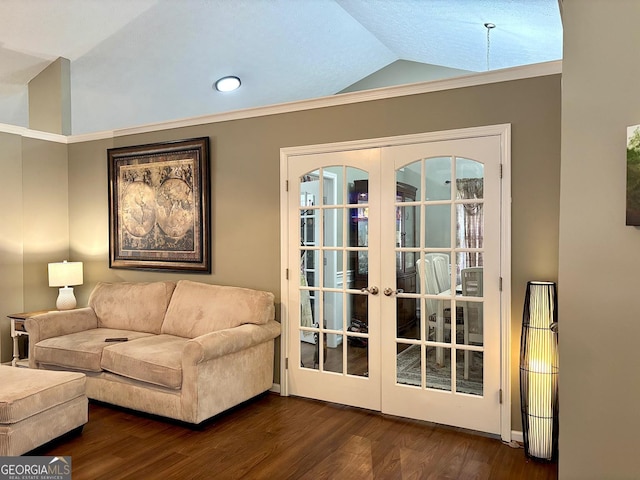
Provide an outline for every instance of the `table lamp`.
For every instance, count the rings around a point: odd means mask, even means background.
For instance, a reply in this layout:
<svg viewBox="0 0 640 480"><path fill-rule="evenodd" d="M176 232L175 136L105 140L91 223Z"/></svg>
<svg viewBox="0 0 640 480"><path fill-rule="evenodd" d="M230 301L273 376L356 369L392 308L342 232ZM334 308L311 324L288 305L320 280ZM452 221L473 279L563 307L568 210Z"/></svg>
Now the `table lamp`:
<svg viewBox="0 0 640 480"><path fill-rule="evenodd" d="M83 266L82 262L67 262L66 260L62 262L52 263L48 264L49 287L59 287L59 294L57 298L56 304L57 310L68 310L76 307L76 299L73 290L73 286L83 284Z"/></svg>

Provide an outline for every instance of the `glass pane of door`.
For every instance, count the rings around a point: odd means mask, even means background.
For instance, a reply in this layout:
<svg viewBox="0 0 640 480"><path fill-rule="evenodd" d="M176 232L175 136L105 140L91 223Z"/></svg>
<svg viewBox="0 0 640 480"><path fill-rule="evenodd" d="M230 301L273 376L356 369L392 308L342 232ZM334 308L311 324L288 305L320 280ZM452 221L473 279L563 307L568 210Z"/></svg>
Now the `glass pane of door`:
<svg viewBox="0 0 640 480"><path fill-rule="evenodd" d="M456 291L457 322L462 325L462 334L457 338L458 348L456 352L456 382L459 391L472 395L483 396L483 352L484 340L483 323L484 305L482 300L484 295L484 279L483 260L485 223L484 218L484 167L482 163L458 156L455 160L455 199L456 247L459 252L457 256L456 279L458 287ZM475 350L469 347L480 347Z"/></svg>
<svg viewBox="0 0 640 480"><path fill-rule="evenodd" d="M319 229L321 223L319 206L320 170L309 172L300 178L300 196L299 213L300 235L300 263L299 267L300 287L299 297L300 321L301 365L306 368L317 369L319 365L317 320L320 314L319 305L317 301L319 296L320 278L319 238L320 233Z"/></svg>
<svg viewBox="0 0 640 480"><path fill-rule="evenodd" d="M342 166L327 166L300 175L300 202L299 211L300 233L300 338L301 368L328 373L366 377L369 371L368 326L369 247L368 234L369 194L368 173L360 169Z"/></svg>
<svg viewBox="0 0 640 480"><path fill-rule="evenodd" d="M418 319L420 303L417 295L419 290L416 263L418 256L420 240L420 226L421 222L419 200L422 191L421 174L421 162L415 162L396 171L394 215L395 231L395 252L396 266L395 271L396 299L396 333L398 338L413 339L420 339L420 323Z"/></svg>
<svg viewBox="0 0 640 480"><path fill-rule="evenodd" d="M350 314L347 318L346 344L349 349L347 374L365 375L368 371L367 364L369 341L368 335L369 313L368 309L369 261L369 178L359 169L348 168L348 177L353 180L348 184L349 217L350 221L349 230L349 254L352 277L349 287L351 291L349 297L351 301L351 309Z"/></svg>

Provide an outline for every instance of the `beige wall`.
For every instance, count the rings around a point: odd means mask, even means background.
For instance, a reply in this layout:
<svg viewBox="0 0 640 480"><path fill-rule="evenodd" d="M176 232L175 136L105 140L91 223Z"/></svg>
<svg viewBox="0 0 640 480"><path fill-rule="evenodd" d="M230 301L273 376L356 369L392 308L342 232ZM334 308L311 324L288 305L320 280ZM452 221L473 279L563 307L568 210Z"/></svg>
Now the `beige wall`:
<svg viewBox="0 0 640 480"><path fill-rule="evenodd" d="M29 128L31 129L66 135L71 135L71 109L70 60L59 57L29 82Z"/></svg>
<svg viewBox="0 0 640 480"><path fill-rule="evenodd" d="M640 123L640 111L638 46L640 42L640 2L629 0L564 0L564 60L563 64L561 205L559 281L560 399L560 479L640 479L640 457L638 453L640 422L638 407L640 388L637 340L640 336L640 298L638 294L637 273L640 269L640 229L625 226L626 126Z"/></svg>
<svg viewBox="0 0 640 480"><path fill-rule="evenodd" d="M58 292L56 288L49 288L48 281L47 263L75 259L69 258L69 232L67 146L63 144L25 138L22 145L23 231L23 265L25 298L24 307L27 311L44 308L54 308Z"/></svg>
<svg viewBox="0 0 640 480"><path fill-rule="evenodd" d="M23 203L22 180L22 140L21 136L0 133L0 163L2 170L0 177L0 197L2 207L0 211L0 360L5 362L11 359L12 345L10 335L10 323L6 315L22 311L23 307Z"/></svg>
<svg viewBox="0 0 640 480"><path fill-rule="evenodd" d="M520 430L518 367L519 336L524 290L528 279L557 279L560 151L560 75L469 88L242 120L233 121L69 145L69 177L71 258L86 262L85 285L76 288L79 304L86 304L90 290L97 281L180 279L185 277L210 283L229 284L273 291L280 301L279 151L283 147L334 142L507 123L512 123L512 244L513 255L512 288L512 367L513 377L512 413L513 429ZM188 138L210 136L211 156L213 270L211 275L144 272L108 269L107 148Z"/></svg>
<svg viewBox="0 0 640 480"><path fill-rule="evenodd" d="M0 214L0 312L0 357L3 362L10 360L12 352L9 321L6 314L54 307L58 290L48 287L47 263L68 258L69 250L69 232L67 146L63 144L0 133L0 160L2 167L0 178L0 196L3 208Z"/></svg>

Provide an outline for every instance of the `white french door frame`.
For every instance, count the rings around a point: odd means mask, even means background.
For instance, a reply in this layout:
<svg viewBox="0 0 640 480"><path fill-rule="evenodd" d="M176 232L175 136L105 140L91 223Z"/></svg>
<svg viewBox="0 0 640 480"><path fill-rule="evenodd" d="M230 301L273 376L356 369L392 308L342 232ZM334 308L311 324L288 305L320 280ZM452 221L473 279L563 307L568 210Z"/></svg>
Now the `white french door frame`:
<svg viewBox="0 0 640 480"><path fill-rule="evenodd" d="M492 136L500 136L502 182L500 189L501 224L500 239L500 274L502 286L500 300L500 334L501 424L500 433L503 441L511 442L511 205L511 124L506 124L495 125L372 139L284 148L280 150L280 181L281 289L281 322L282 326L280 370L280 392L282 396L289 396L287 353L290 347L290 342L299 340L289 338L289 326L290 316L297 313L289 311L289 282L294 278L295 266L287 265L291 246L288 241L290 227L289 222L288 165L296 156L395 146L449 140L453 140Z"/></svg>

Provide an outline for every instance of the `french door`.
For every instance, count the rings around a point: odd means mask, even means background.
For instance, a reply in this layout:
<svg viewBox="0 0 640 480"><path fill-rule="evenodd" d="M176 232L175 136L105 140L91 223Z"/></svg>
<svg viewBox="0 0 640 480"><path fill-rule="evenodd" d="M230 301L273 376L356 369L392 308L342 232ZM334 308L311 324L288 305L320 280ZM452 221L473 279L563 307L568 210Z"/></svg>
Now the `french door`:
<svg viewBox="0 0 640 480"><path fill-rule="evenodd" d="M380 303L376 287L368 284L368 278L380 278L380 265L377 260L381 248L378 234L367 238L366 231L380 231L379 218L368 215L368 211L380 212L379 194L364 202L351 187L355 181L366 181L376 185L380 183L380 149L364 149L344 152L303 155L291 160L289 167L289 216L291 228L287 235L297 248L289 248L288 271L291 315L288 363L290 393L328 401L380 410ZM370 252L374 252L376 261L369 262ZM357 286L355 281L357 275L360 279ZM360 318L356 322L356 309Z"/></svg>
<svg viewBox="0 0 640 480"><path fill-rule="evenodd" d="M504 266L504 209L501 164L505 164L505 130L459 131L440 138L415 136L386 139L381 147L361 148L360 144L341 145L342 150L289 149L282 154L288 187L284 203L286 216L283 228L288 276L283 285L286 369L283 373L284 394L298 395L502 435L510 412L501 409L500 403L508 366L504 334L507 311L501 289Z"/></svg>

